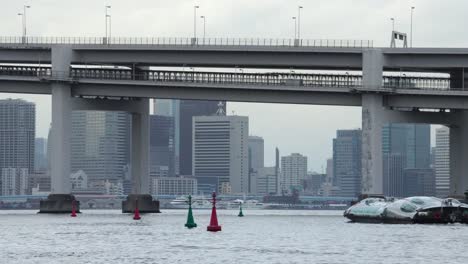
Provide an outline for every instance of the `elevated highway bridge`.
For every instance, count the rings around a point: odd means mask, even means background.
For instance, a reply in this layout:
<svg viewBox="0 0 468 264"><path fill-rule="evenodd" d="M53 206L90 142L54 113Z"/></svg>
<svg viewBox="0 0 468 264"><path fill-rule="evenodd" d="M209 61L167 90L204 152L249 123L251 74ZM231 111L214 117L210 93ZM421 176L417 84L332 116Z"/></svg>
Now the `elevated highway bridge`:
<svg viewBox="0 0 468 264"><path fill-rule="evenodd" d="M0 37L0 92L52 94L52 192L58 194L70 194L70 116L72 110L111 110L132 112L132 161L133 193L137 195L148 194L148 178L149 98L170 98L308 104L362 106L362 180L357 184L363 193L378 194L383 192L381 127L387 123L421 123L440 124L450 126L451 185L450 193L461 196L468 187L468 163L462 161L468 154L468 49L436 48L373 48L371 42L347 41L324 42L286 41L230 41L202 42L195 40L158 42L149 39L132 41L112 39L56 39L52 41L46 38L10 39ZM268 69L273 73L242 73L237 69ZM205 68L227 68L232 70L225 72L199 70ZM199 71L170 70L171 67L184 68L193 67ZM391 76L387 72L402 72L401 76ZM298 73L284 73L284 69ZM319 73L328 70L330 74ZM416 73L435 73L421 75Z"/></svg>

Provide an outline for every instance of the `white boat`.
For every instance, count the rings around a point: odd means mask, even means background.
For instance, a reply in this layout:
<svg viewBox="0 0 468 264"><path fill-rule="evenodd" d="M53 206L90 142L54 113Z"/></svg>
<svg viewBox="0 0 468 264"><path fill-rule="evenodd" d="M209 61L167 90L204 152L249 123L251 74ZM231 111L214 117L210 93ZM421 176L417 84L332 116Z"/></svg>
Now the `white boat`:
<svg viewBox="0 0 468 264"><path fill-rule="evenodd" d="M212 206L209 200L208 200L202 196L192 196L192 208L197 209L211 209ZM178 209L186 209L189 207L188 204L188 197L186 196L180 196L175 199L169 203L171 207L171 208Z"/></svg>

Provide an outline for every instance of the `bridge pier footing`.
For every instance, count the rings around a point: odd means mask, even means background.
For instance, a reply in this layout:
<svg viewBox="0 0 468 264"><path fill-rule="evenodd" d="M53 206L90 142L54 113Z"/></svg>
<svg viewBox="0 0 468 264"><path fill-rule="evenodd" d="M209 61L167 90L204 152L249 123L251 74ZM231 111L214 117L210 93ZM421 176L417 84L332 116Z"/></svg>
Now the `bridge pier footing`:
<svg viewBox="0 0 468 264"><path fill-rule="evenodd" d="M137 202L138 204L138 208L140 213L160 213L160 206L159 201L157 201L153 200L152 196L148 194L132 194L128 195L126 200L122 202L122 213L133 213L135 210Z"/></svg>
<svg viewBox="0 0 468 264"><path fill-rule="evenodd" d="M80 213L80 205L79 201L76 201L74 196L70 194L50 194L46 200L40 201L40 209L39 213L63 214L72 213L72 204L75 199L75 205L76 213Z"/></svg>

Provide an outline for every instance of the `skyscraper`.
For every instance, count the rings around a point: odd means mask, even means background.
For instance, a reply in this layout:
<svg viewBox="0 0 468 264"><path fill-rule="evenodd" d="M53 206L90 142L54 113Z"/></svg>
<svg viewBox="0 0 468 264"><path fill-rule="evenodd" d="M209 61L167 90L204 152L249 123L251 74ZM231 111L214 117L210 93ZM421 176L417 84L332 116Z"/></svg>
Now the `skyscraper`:
<svg viewBox="0 0 468 264"><path fill-rule="evenodd" d="M361 177L362 173L361 169L362 143L362 130L337 130L337 137L333 141L333 171L334 175L333 180L333 185L340 188L340 195L346 197L357 197L361 192Z"/></svg>
<svg viewBox="0 0 468 264"><path fill-rule="evenodd" d="M47 170L48 166L47 155L47 148L48 150L47 143L47 139L43 138L36 138L35 141L35 152L34 156L35 162L35 171L42 171Z"/></svg>
<svg viewBox="0 0 468 264"><path fill-rule="evenodd" d="M175 172L174 137L174 118L170 116L151 115L150 118L150 176L168 176L170 177L175 176Z"/></svg>
<svg viewBox="0 0 468 264"><path fill-rule="evenodd" d="M173 174L180 175L180 115L180 100L172 99L155 99L153 107L154 111L154 115L164 116L168 116L173 118L173 131L174 129L173 141L174 169Z"/></svg>
<svg viewBox="0 0 468 264"><path fill-rule="evenodd" d="M435 181L436 197L446 197L449 195L450 179L450 129L444 126L436 129L436 136L435 159Z"/></svg>
<svg viewBox="0 0 468 264"><path fill-rule="evenodd" d="M249 156L248 160L249 166L249 188L248 186L249 193L252 193L256 186L251 186L257 181L253 178L260 176L259 170L264 168L264 141L262 137L254 136L249 136L248 143L248 152Z"/></svg>
<svg viewBox="0 0 468 264"><path fill-rule="evenodd" d="M35 104L18 99L7 99L5 100L0 100L0 168L25 168L29 170L29 172L33 172L34 168L35 132Z"/></svg>
<svg viewBox="0 0 468 264"><path fill-rule="evenodd" d="M0 170L2 174L3 190L9 190L8 194L24 194L22 189L28 189L21 186L27 183L26 176L34 171L35 127L35 104L17 99L7 99L5 100L0 100Z"/></svg>
<svg viewBox="0 0 468 264"><path fill-rule="evenodd" d="M281 169L282 179L281 184L283 192L288 192L293 193L293 190L302 191L301 181L304 180L307 174L307 157L302 155L298 153L293 153L288 156L281 157Z"/></svg>
<svg viewBox="0 0 468 264"><path fill-rule="evenodd" d="M194 175L194 172L192 170L192 151L193 153L192 144L192 127L193 117L200 116L210 116L216 114L218 107L218 101L211 101L189 100L180 100L180 118L179 129L180 133L179 138L179 161L180 175ZM226 107L224 103L223 109L226 110Z"/></svg>
<svg viewBox="0 0 468 264"><path fill-rule="evenodd" d="M106 179L113 183L123 182L126 168L130 162L130 133L131 123L130 115L125 112L80 111L74 111L72 115L71 157L71 164L72 174L82 169L88 177L88 182L91 187L103 187Z"/></svg>
<svg viewBox="0 0 468 264"><path fill-rule="evenodd" d="M248 193L249 180L248 153L248 134L249 128L248 117L240 116L234 116L217 115L213 116L197 116L193 118L193 172L198 181L199 191L209 192L216 190L221 192L244 193Z"/></svg>
<svg viewBox="0 0 468 264"><path fill-rule="evenodd" d="M388 124L383 127L382 134L383 165L384 191L385 195L400 197L407 196L405 184L406 183L404 170L409 169L418 169L425 170L430 169L430 125L424 124ZM410 175L415 175L414 172Z"/></svg>

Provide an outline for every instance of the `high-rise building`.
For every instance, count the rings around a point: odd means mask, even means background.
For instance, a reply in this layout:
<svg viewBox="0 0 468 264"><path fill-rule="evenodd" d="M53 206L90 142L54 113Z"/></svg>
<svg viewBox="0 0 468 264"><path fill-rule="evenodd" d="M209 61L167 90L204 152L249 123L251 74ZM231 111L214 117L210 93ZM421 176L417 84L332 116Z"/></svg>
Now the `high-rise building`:
<svg viewBox="0 0 468 264"><path fill-rule="evenodd" d="M218 101L211 101L189 100L180 100L179 109L179 113L180 117L179 122L179 146L178 150L179 156L179 163L180 175L194 175L192 161L193 160L192 155L193 151L192 144L192 127L193 117L200 116L208 116L215 115L218 109ZM223 107L224 111L226 110L225 104ZM177 138L177 132L176 135Z"/></svg>
<svg viewBox="0 0 468 264"><path fill-rule="evenodd" d="M24 168L19 169L17 168L2 168L1 171L1 183L2 181L1 195L24 195L28 194L28 179L29 173L28 169Z"/></svg>
<svg viewBox="0 0 468 264"><path fill-rule="evenodd" d="M257 195L263 195L261 196L270 195L275 195L277 192L277 188L276 186L277 182L276 167L264 167L262 168L258 168L256 172L256 189L255 191Z"/></svg>
<svg viewBox="0 0 468 264"><path fill-rule="evenodd" d="M254 190L256 187L254 183L256 180L252 178L259 175L257 170L264 168L264 141L262 137L254 136L249 136L248 143L248 152L249 156L248 160L249 166L249 182L248 193L255 193Z"/></svg>
<svg viewBox="0 0 468 264"><path fill-rule="evenodd" d="M6 193L15 194L19 194L24 192L21 184L27 184L27 179L24 179L28 173L34 171L35 135L35 104L17 99L8 99L4 100L0 100L0 171L2 172L0 186Z"/></svg>
<svg viewBox="0 0 468 264"><path fill-rule="evenodd" d="M155 99L153 107L154 111L154 115L173 117L173 126L174 134L173 138L174 158L174 169L173 173L176 175L180 175L180 151L180 100L172 99Z"/></svg>
<svg viewBox="0 0 468 264"><path fill-rule="evenodd" d="M72 117L71 156L71 165L72 173L82 170L88 177L88 184L90 188L100 187L104 186L105 181L108 180L114 183L124 181L124 175L130 161L130 139L131 123L130 115L125 112L80 111L73 111Z"/></svg>
<svg viewBox="0 0 468 264"><path fill-rule="evenodd" d="M36 104L17 99L8 99L4 100L0 100L0 168L25 168L32 172L34 171L35 127L35 105Z"/></svg>
<svg viewBox="0 0 468 264"><path fill-rule="evenodd" d="M436 135L435 158L435 181L436 197L446 197L449 195L450 181L450 129L447 127L436 128Z"/></svg>
<svg viewBox="0 0 468 264"><path fill-rule="evenodd" d="M150 189L152 195L196 195L198 191L197 190L197 179L193 177L186 177L180 176L182 177L156 177L151 179L151 184Z"/></svg>
<svg viewBox="0 0 468 264"><path fill-rule="evenodd" d="M435 177L433 169L404 169L404 188L405 196L435 196Z"/></svg>
<svg viewBox="0 0 468 264"><path fill-rule="evenodd" d="M35 162L34 161L35 167L35 171L42 171L47 170L48 166L47 155L47 147L48 149L47 143L47 139L43 138L36 138L35 141L35 152L34 156Z"/></svg>
<svg viewBox="0 0 468 264"><path fill-rule="evenodd" d="M216 190L220 192L224 190L230 190L234 193L248 193L249 181L248 150L248 142L249 126L248 117L240 116L234 116L216 115L214 116L197 116L193 118L193 168L194 176L197 178L200 191L209 192Z"/></svg>
<svg viewBox="0 0 468 264"><path fill-rule="evenodd" d="M384 191L385 195L400 197L408 196L405 185L406 182L405 177L404 170L409 169L418 169L425 170L430 169L431 160L430 155L430 125L424 124L388 124L383 127L382 134L383 165Z"/></svg>
<svg viewBox="0 0 468 264"><path fill-rule="evenodd" d="M150 176L160 175L162 170L163 171L167 170L167 176L175 176L175 166L174 143L174 118L170 116L151 115L150 118Z"/></svg>
<svg viewBox="0 0 468 264"><path fill-rule="evenodd" d="M340 195L346 197L357 197L361 192L361 177L362 173L361 169L362 145L362 130L337 130L337 137L333 141L333 170L334 174L333 181L333 185L338 187L340 190Z"/></svg>
<svg viewBox="0 0 468 264"><path fill-rule="evenodd" d="M302 191L302 180L304 180L307 174L307 157L302 155L298 153L293 153L288 156L281 157L281 166L282 182L281 180L282 191L292 193L296 190L298 191Z"/></svg>

